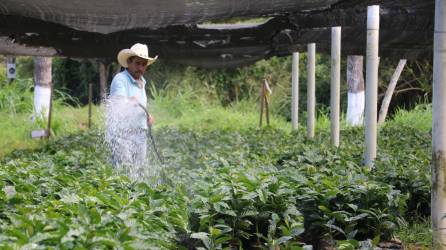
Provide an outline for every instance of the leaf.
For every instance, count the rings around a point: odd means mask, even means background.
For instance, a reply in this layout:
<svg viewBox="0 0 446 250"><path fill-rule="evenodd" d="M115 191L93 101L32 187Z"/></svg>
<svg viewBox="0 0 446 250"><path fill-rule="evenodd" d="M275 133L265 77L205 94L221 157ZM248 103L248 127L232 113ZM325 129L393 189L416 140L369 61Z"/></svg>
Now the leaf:
<svg viewBox="0 0 446 250"><path fill-rule="evenodd" d="M7 234L11 236L16 237L19 241L23 243L28 242L28 236L23 233L22 231L17 229L12 228L7 230L6 229Z"/></svg>
<svg viewBox="0 0 446 250"><path fill-rule="evenodd" d="M351 222L356 221L367 217L370 215L367 213L362 213L358 215L353 217L347 218L344 220L347 222Z"/></svg>
<svg viewBox="0 0 446 250"><path fill-rule="evenodd" d="M28 240L30 241L28 242L36 243L40 243L42 241L49 239L58 238L58 235L57 235L50 233L44 233L38 232Z"/></svg>
<svg viewBox="0 0 446 250"><path fill-rule="evenodd" d="M293 238L294 237L288 236L282 236L284 237L280 237L276 242L277 246L278 245L285 243Z"/></svg>
<svg viewBox="0 0 446 250"><path fill-rule="evenodd" d="M354 212L355 210L355 213L358 208L358 206L354 204L348 204L346 205L353 209Z"/></svg>
<svg viewBox="0 0 446 250"><path fill-rule="evenodd" d="M223 214L229 215L233 217L237 217L237 214L234 212L236 211L230 210L225 209L220 212Z"/></svg>
<svg viewBox="0 0 446 250"><path fill-rule="evenodd" d="M16 191L14 186L4 186L3 189L2 189L5 194L7 199L10 199L15 196L17 192Z"/></svg>
<svg viewBox="0 0 446 250"><path fill-rule="evenodd" d="M221 236L219 237L215 240L214 241L215 244L218 245L222 245L229 242L232 238L231 236Z"/></svg>
<svg viewBox="0 0 446 250"><path fill-rule="evenodd" d="M396 224L394 222L390 221L385 221L381 224L383 229L389 230L393 230L397 228Z"/></svg>
<svg viewBox="0 0 446 250"><path fill-rule="evenodd" d="M376 234L372 241L373 246L377 246L379 243L381 238L380 238L381 236L379 232L377 235Z"/></svg>
<svg viewBox="0 0 446 250"><path fill-rule="evenodd" d="M266 203L267 197L266 191L262 189L257 189L256 191L261 202Z"/></svg>
<svg viewBox="0 0 446 250"><path fill-rule="evenodd" d="M301 227L302 228L293 228L291 232L291 236L295 237L300 235L305 232L305 228Z"/></svg>
<svg viewBox="0 0 446 250"><path fill-rule="evenodd" d="M258 215L259 213L255 210L246 210L242 212L240 216L241 218L248 217L253 217Z"/></svg>
<svg viewBox="0 0 446 250"><path fill-rule="evenodd" d="M355 240L342 240L344 241L339 241L337 242L339 250L354 250L358 248L359 244L359 242Z"/></svg>
<svg viewBox="0 0 446 250"><path fill-rule="evenodd" d="M92 242L97 245L101 246L116 247L118 246L118 244L115 239L113 239L101 236L95 236L94 238L93 236Z"/></svg>
<svg viewBox="0 0 446 250"><path fill-rule="evenodd" d="M200 233L193 233L191 234L191 238L198 239L200 239L203 243L205 245L206 249L211 249L211 241L210 241L208 233L202 232L198 232Z"/></svg>
<svg viewBox="0 0 446 250"><path fill-rule="evenodd" d="M332 229L334 229L339 232L343 234L344 236L345 234L345 232L339 227L335 225L331 224L325 224L326 226Z"/></svg>
<svg viewBox="0 0 446 250"><path fill-rule="evenodd" d="M65 203L70 204L74 204L79 203L80 199L80 198L77 194L71 193L72 194L67 194L63 195L61 199L60 200Z"/></svg>

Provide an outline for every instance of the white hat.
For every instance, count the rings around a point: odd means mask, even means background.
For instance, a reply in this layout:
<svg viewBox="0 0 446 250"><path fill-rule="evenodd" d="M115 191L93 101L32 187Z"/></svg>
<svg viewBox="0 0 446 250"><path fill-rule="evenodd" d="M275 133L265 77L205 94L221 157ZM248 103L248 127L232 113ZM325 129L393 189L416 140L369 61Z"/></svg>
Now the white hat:
<svg viewBox="0 0 446 250"><path fill-rule="evenodd" d="M121 50L118 54L117 59L120 65L126 68L128 67L127 59L132 56L136 56L142 58L147 59L147 66L155 62L155 61L158 57L159 56L155 56L154 58L149 57L148 53L148 49L147 45L138 43L136 43L129 49L125 49Z"/></svg>

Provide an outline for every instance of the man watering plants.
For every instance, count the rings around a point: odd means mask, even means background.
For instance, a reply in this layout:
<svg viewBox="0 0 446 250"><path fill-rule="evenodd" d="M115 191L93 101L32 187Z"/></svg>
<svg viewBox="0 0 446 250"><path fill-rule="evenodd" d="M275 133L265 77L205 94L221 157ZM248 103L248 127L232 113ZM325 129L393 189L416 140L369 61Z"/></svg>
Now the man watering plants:
<svg viewBox="0 0 446 250"><path fill-rule="evenodd" d="M157 57L149 57L148 48L145 44L136 43L129 49L124 49L119 52L117 57L119 64L126 69L115 75L111 83L110 94L107 106L107 129L106 138L112 152L112 160L115 167L124 165L141 166L145 163L147 146L147 131L154 121L153 117L147 113L147 98L145 90L146 81L143 76L148 66L156 61Z"/></svg>

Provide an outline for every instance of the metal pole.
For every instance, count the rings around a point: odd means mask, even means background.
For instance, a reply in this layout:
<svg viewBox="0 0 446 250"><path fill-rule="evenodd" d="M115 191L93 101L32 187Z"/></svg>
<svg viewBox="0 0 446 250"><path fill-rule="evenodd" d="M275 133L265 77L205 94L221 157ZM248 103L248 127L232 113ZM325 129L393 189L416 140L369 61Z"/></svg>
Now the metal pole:
<svg viewBox="0 0 446 250"><path fill-rule="evenodd" d="M366 143L365 156L365 165L371 167L376 157L377 145L377 106L378 84L378 71L379 59L378 55L379 39L379 21L380 23L379 5L368 6L367 29L367 41L366 64L366 89L365 96L366 94L365 127L365 139Z"/></svg>
<svg viewBox="0 0 446 250"><path fill-rule="evenodd" d="M446 212L446 179L446 123L446 58L446 0L436 0L435 13L434 49L433 102L432 144L432 182L431 205L431 212L433 235L433 249L442 249L446 248L446 220L445 216Z"/></svg>
<svg viewBox="0 0 446 250"><path fill-rule="evenodd" d="M292 103L291 107L292 129L295 130L298 128L298 110L299 90L299 54L298 52L294 52L292 58Z"/></svg>
<svg viewBox="0 0 446 250"><path fill-rule="evenodd" d="M91 83L89 83L89 87L88 104L89 104L88 111L88 126L89 130L91 128L92 120L92 102L93 88L93 84Z"/></svg>
<svg viewBox="0 0 446 250"><path fill-rule="evenodd" d="M315 66L316 48L315 43L308 44L307 61L307 138L314 138L315 124L315 105L316 101L315 92Z"/></svg>
<svg viewBox="0 0 446 250"><path fill-rule="evenodd" d="M340 82L341 60L341 27L332 27L331 55L331 90L330 105L331 113L330 111L331 129L331 142L334 146L339 147L339 132L340 128L339 124L340 110Z"/></svg>
<svg viewBox="0 0 446 250"><path fill-rule="evenodd" d="M51 123L52 125L52 115L53 97L53 93L54 87L52 82L50 82L50 93L49 108L47 124L47 132L46 137L49 138L51 136L52 132Z"/></svg>

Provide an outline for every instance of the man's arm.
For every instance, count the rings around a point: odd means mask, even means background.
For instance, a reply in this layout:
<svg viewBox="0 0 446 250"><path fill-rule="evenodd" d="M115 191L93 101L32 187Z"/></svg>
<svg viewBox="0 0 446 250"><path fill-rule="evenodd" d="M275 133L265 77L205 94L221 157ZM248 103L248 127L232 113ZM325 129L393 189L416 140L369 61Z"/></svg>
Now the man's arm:
<svg viewBox="0 0 446 250"><path fill-rule="evenodd" d="M134 96L128 96L128 91L126 87L126 82L123 80L118 76L113 79L113 80L111 84L110 91L110 99L113 101L122 101L126 100L134 102L135 102L136 105L138 102L137 98Z"/></svg>
<svg viewBox="0 0 446 250"><path fill-rule="evenodd" d="M115 77L112 82L110 89L110 99L113 101L122 101L127 100L132 102L136 104L140 104L139 103L138 99L134 96L128 96L128 94L127 90L125 86L126 82L122 80L117 77ZM147 118L147 122L150 126L154 123L154 119L152 115L148 114L150 115Z"/></svg>
<svg viewBox="0 0 446 250"><path fill-rule="evenodd" d="M110 89L110 97L126 97L128 96L128 92L125 86L125 81L122 80L119 76L115 76L112 81Z"/></svg>

